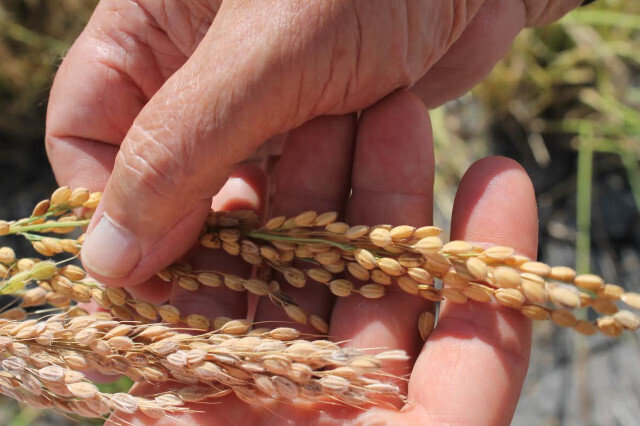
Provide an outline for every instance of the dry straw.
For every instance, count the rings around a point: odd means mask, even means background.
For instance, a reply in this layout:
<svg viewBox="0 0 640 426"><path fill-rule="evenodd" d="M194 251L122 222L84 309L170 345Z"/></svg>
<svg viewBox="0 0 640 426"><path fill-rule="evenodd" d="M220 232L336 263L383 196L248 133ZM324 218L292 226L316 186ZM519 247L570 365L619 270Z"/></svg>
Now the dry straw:
<svg viewBox="0 0 640 426"><path fill-rule="evenodd" d="M343 348L328 340L314 340L319 336L303 335L294 328L261 329L246 321L184 314L171 304L155 305L134 298L123 288L106 287L86 277L84 270L66 261L56 262L48 258L64 253L77 256L85 236L71 237L73 231L85 228L99 202L101 193L64 187L56 190L49 199L38 203L30 217L15 221L0 221L0 235L17 234L26 238L45 259L17 257L11 248L0 248L0 294L14 294L20 303L0 313L0 392L34 406L90 417L103 417L113 412L141 412L153 418L188 410L184 403L204 401L232 393L249 404L263 404L266 400L329 402L352 405L387 404L389 396L403 401L400 391L381 370L384 362L405 359L405 353L394 351L376 353ZM640 310L640 296L591 274L578 274L568 267L554 267L526 258L508 247L483 247L464 241L442 242L437 226L352 226L337 221L337 213L304 212L294 217L274 217L261 226L259 218L250 211L210 212L198 238L201 246L238 256L256 268L253 279L218 271L193 269L189 264L175 262L157 275L191 292L203 286L220 287L267 297L297 323L309 324L325 336L330 326L319 316L305 312L286 291L287 286L323 285L337 297L382 298L393 285L410 295L432 301L495 303L514 309L535 320L549 320L587 335L599 332L614 337L640 326L640 319L629 309ZM124 374L136 381L175 383L173 390L148 397L104 393L83 377L86 370L97 370L106 374ZM424 312L417 320L416 332L425 340L437 324L432 312ZM46 317L29 313L36 307L47 305L57 308L60 313ZM106 311L90 315L75 303L93 301ZM596 312L595 321L580 320L583 307Z"/></svg>

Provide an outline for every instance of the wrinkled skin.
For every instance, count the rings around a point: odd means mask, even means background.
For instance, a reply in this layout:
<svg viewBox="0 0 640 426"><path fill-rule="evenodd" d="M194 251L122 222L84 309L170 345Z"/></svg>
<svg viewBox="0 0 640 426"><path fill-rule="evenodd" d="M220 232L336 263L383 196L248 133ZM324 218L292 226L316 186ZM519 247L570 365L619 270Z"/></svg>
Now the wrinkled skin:
<svg viewBox="0 0 640 426"><path fill-rule="evenodd" d="M88 235L83 264L96 276L113 285L138 284L185 252L193 241L212 199L238 162L248 157L265 140L320 115L349 113L368 107L393 91L412 86L430 107L463 93L485 76L524 26L552 21L576 4L577 0L469 1L421 0L406 1L360 0L300 2L291 0L212 2L200 1L102 0L87 27L64 60L52 89L47 122L47 148L57 177L61 183L105 189L103 201L89 230L93 229L105 212L117 227L128 231L129 243L105 247Z"/></svg>
<svg viewBox="0 0 640 426"><path fill-rule="evenodd" d="M47 149L59 183L106 191L92 223L83 252L83 263L90 273L109 285L139 285L131 291L154 302L169 298L166 286L149 277L188 251L212 202L215 208L264 208L265 178L259 171L239 164L267 139L297 127L287 135L273 208L274 213L294 213L308 209L340 211L351 223L427 223L431 221L433 158L427 107L436 106L467 91L488 73L523 27L553 21L577 4L577 0L469 1L420 0L408 1L357 0L301 2L290 0L238 1L102 0L87 27L64 60L52 88L47 121ZM290 406L247 409L231 398L222 405L198 406L197 422L209 424L228 421L271 422L306 420L357 419L374 421L494 424L509 423L528 363L530 325L513 312L470 305L445 307L437 330L423 349L415 334L415 320L426 304L398 293L378 301L364 301L357 296L335 302L324 289L310 287L303 296L291 291L309 311L322 314L331 324L331 335L352 345L403 348L418 358L392 369L398 374L412 372L408 387L410 402L400 414L379 409L366 411L334 407L308 410ZM531 256L535 254L536 222L534 197L529 180L518 166L504 159L485 159L472 167L461 185L454 210L453 237L510 245ZM196 295L173 290L170 299L184 311L240 317L248 310L245 295L207 289ZM115 223L120 244L105 245L106 238L93 238L97 223ZM283 320L282 313L261 302L255 316L260 320ZM188 255L193 263L212 265L231 262L195 251ZM388 95L409 87L422 101L409 93ZM365 110L357 122L353 112Z"/></svg>

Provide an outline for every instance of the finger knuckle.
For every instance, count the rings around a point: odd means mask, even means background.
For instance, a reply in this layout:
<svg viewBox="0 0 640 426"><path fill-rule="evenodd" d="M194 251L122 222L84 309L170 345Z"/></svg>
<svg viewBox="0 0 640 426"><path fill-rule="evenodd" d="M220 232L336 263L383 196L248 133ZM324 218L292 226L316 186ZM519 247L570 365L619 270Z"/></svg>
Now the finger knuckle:
<svg viewBox="0 0 640 426"><path fill-rule="evenodd" d="M129 186L137 186L135 193L144 193L151 192L165 199L169 199L180 191L180 186L184 180L185 160L175 153L175 147L162 142L154 133L140 127L136 127L130 132L128 140L123 143L117 157L117 161L125 174L124 178Z"/></svg>

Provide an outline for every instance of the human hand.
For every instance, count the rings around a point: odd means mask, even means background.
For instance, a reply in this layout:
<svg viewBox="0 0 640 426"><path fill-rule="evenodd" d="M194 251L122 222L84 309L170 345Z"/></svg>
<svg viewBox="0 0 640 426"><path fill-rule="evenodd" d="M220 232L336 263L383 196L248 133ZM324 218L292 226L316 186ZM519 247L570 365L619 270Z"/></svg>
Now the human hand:
<svg viewBox="0 0 640 426"><path fill-rule="evenodd" d="M413 85L428 105L435 105L465 92L485 75L525 25L537 25L555 19L577 4L579 0L526 0L521 3L495 0L456 2L418 0L403 2L367 1L228 1L166 0L103 0L60 68L52 90L47 120L47 148L57 179L62 184L106 190L89 230L82 256L87 271L107 284L128 285L140 283L184 253L190 247L210 206L210 201L236 166L268 138L324 114L343 114L365 108L395 90Z"/></svg>
<svg viewBox="0 0 640 426"><path fill-rule="evenodd" d="M281 285L306 311L317 314L330 324L329 336L336 341L346 341L347 346L404 349L412 358L405 363L394 363L390 372L398 376L409 376L408 386L398 382L408 393L409 402L400 411L377 407L366 409L331 404L302 407L293 403L266 402L264 406L249 406L232 395L211 403L190 405L198 413L174 415L171 422L204 425L231 424L333 423L418 424L446 423L467 424L509 424L515 408L528 365L531 334L530 321L515 310L471 301L463 305L443 303L438 325L424 346L416 330L417 317L430 306L427 300L401 292L395 285L382 299L365 299L356 294L346 298L333 298L325 286L311 284L302 289L294 288L282 280ZM336 211L351 224L409 224L419 226L431 224L433 196L433 146L428 114L420 100L407 93L397 93L364 111L357 123L354 115L318 118L289 133L277 178L277 190L274 200L274 215L293 215L305 210ZM478 162L469 169L460 184L454 205L451 238L513 247L531 258L535 258L537 239L537 214L532 184L524 171L514 161L494 156ZM195 313L208 316L246 317L247 295L222 288L202 287L194 292L175 285L170 303L186 314ZM196 269L221 269L239 275L248 273L235 257L202 249L202 253L193 253L189 259ZM275 327L281 322L290 323L280 309L261 298L254 320ZM228 199L258 208L256 194L248 197L230 190L227 194ZM127 424L148 424L155 421L142 415L138 418L117 416ZM155 394L161 388L139 383L133 392ZM217 199L223 208L225 200Z"/></svg>

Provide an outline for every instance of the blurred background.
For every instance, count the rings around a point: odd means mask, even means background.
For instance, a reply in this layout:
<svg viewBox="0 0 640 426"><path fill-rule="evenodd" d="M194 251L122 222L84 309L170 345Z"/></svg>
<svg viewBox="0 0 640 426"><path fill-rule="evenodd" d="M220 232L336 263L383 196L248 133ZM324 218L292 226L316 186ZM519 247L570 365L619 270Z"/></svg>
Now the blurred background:
<svg viewBox="0 0 640 426"><path fill-rule="evenodd" d="M486 81L461 98L431 112L436 146L436 224L447 230L456 187L464 171L477 159L496 153L518 160L530 174L536 188L540 218L540 259L551 264L573 266L581 272L592 271L629 290L640 291L640 3L636 0L601 0L573 12L559 22L543 28L522 32L508 55L499 63ZM56 186L43 148L44 122L48 93L57 66L95 7L96 0L0 0L0 218L11 219L27 214L38 200L45 198ZM535 325L531 366L514 420L515 425L640 425L640 346L637 333L614 339L597 336L586 338L544 322ZM77 420L20 406L5 398L0 399L0 425L55 425L78 424ZM108 385L113 390L126 390L130 383L125 380Z"/></svg>

